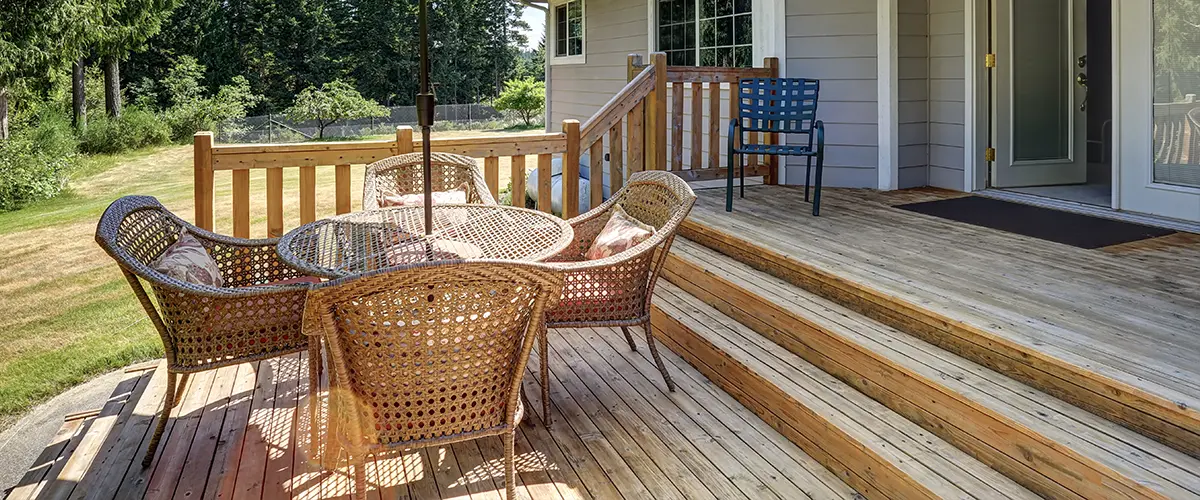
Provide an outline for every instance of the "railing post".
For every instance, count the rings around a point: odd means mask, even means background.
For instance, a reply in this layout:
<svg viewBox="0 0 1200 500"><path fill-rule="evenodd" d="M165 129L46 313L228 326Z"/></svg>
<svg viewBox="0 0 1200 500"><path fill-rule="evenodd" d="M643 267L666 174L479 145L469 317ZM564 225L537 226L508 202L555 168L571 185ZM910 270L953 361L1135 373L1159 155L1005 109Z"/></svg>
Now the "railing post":
<svg viewBox="0 0 1200 500"><path fill-rule="evenodd" d="M652 64L655 68L655 89L648 99L650 105L646 109L647 116L646 125L650 132L647 136L646 154L650 160L647 166L647 170L666 170L667 159L667 112L666 105L667 83L667 67L666 54L662 52L656 52L651 55Z"/></svg>
<svg viewBox="0 0 1200 500"><path fill-rule="evenodd" d="M765 179L765 183L771 185L778 184L779 180L780 157L777 155L768 155L768 174ZM780 78L779 65L779 61L777 57L766 57L764 60L764 65L770 72L770 78ZM780 137L778 133L768 133L766 139L766 143L774 145L779 143Z"/></svg>
<svg viewBox="0 0 1200 500"><path fill-rule="evenodd" d="M396 127L397 155L411 153L415 150L413 139L413 127L405 125Z"/></svg>
<svg viewBox="0 0 1200 500"><path fill-rule="evenodd" d="M562 121L562 130L566 138L566 151L563 156L562 175L562 197L563 217L568 219L578 215L579 201L580 130L580 121L572 119Z"/></svg>
<svg viewBox="0 0 1200 500"><path fill-rule="evenodd" d="M633 80L640 72L643 65L641 54L629 54L627 57L627 82Z"/></svg>
<svg viewBox="0 0 1200 500"><path fill-rule="evenodd" d="M212 157L213 133L206 131L194 133L194 197L195 225L203 229L212 231L214 213L213 202L214 192L213 188L214 180Z"/></svg>

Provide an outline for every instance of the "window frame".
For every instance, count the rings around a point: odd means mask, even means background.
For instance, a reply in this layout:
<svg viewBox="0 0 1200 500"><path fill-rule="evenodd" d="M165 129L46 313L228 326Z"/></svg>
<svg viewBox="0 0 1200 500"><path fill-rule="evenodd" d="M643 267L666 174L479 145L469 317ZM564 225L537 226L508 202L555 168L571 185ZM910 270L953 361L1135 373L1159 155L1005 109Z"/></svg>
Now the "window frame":
<svg viewBox="0 0 1200 500"><path fill-rule="evenodd" d="M560 0L551 2L547 18L547 23L549 34L546 38L551 42L548 48L552 55L549 59L551 65L586 64L587 42L587 29L586 0ZM580 45L580 53L575 55L559 55L558 51L559 19L559 8L566 8L569 16L569 11L571 3L578 3L580 7L580 26L581 30Z"/></svg>

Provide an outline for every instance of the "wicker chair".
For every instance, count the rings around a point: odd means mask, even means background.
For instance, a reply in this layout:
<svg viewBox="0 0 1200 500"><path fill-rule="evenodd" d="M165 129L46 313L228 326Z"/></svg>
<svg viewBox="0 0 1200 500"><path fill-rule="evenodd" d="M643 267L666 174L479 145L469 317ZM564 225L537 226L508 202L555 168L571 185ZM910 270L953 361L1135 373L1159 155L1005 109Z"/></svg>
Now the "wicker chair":
<svg viewBox="0 0 1200 500"><path fill-rule="evenodd" d="M628 327L638 325L643 327L650 350L669 390L674 393L675 386L659 355L650 328L650 307L655 283L675 236L678 225L687 217L696 199L693 190L676 175L663 171L647 171L633 174L626 185L608 200L596 208L569 221L574 230L574 239L568 248L550 260L566 272L562 299L558 306L547 314L546 328L557 328L597 326L620 326L632 350L637 349ZM657 230L652 237L625 251L607 258L591 261L585 260L585 254L608 220L617 203L631 216ZM544 330L539 343L542 382L543 421L550 425L547 347L548 343Z"/></svg>
<svg viewBox="0 0 1200 500"><path fill-rule="evenodd" d="M414 264L324 283L313 288L305 316L306 332L323 334L330 361L329 434L340 449L348 452L355 477L355 494L361 497L366 491L364 465L367 455L390 450L440 446L499 434L504 442L507 498L514 498L514 434L525 410L520 397L521 380L546 309L558 300L562 285L562 273L546 265L498 261L452 262ZM311 421L316 422L316 405L310 405Z"/></svg>
<svg viewBox="0 0 1200 500"><path fill-rule="evenodd" d="M421 153L411 153L382 159L367 166L364 183L363 210L373 210L381 207L380 200L385 193L401 195L423 193L423 170ZM447 153L431 153L432 191L446 191L455 189L465 182L470 186L467 203L493 205L497 204L487 186L475 160L470 157Z"/></svg>
<svg viewBox="0 0 1200 500"><path fill-rule="evenodd" d="M96 234L96 241L117 263L162 339L167 363L167 397L142 466L150 466L172 409L180 400L189 374L301 351L310 345L301 328L308 283L262 286L277 281L304 277L276 258L276 239L246 240L217 235L189 224L166 210L155 198L146 196L127 196L114 201L101 217ZM179 237L182 228L202 242L216 262L225 282L225 287L198 285L171 278L151 268L150 264ZM148 295L141 281L148 283L157 300L157 306ZM313 374L319 370L319 357L308 364Z"/></svg>

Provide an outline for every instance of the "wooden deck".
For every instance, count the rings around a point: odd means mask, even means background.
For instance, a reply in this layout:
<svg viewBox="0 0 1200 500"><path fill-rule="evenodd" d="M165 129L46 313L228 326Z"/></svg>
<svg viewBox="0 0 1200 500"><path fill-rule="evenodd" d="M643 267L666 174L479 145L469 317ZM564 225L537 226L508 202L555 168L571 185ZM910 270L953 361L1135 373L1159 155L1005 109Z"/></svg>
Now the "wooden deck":
<svg viewBox="0 0 1200 500"><path fill-rule="evenodd" d="M552 396L556 423L548 430L532 415L517 438L519 497L540 499L601 498L855 498L854 490L667 349L663 352L680 390L668 395L645 348L630 353L620 332L609 329L556 330L551 337ZM351 483L344 467L325 471L307 459L305 400L309 393L303 354L194 375L181 405L172 419L154 465L144 470L139 463L163 400L165 377L162 369L132 368L103 409L69 418L9 498L322 498L346 496ZM503 492L502 446L499 437L379 457L368 468L369 498L502 498ZM540 406L533 373L525 380L535 413Z"/></svg>
<svg viewBox="0 0 1200 500"><path fill-rule="evenodd" d="M748 186L745 199L735 199L734 213L724 212L724 189L704 190L682 234L952 352L1163 441L1194 456L1200 456L1200 290L1200 235L1184 233L1096 250L1086 250L895 209L892 205L963 195L931 188L890 192L826 189L821 218L810 217L801 189L777 186Z"/></svg>

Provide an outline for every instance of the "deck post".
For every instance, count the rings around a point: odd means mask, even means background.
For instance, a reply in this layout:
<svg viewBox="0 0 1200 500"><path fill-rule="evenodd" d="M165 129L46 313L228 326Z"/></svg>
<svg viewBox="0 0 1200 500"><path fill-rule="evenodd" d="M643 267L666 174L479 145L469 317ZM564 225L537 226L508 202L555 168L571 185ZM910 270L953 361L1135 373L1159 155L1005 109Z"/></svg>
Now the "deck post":
<svg viewBox="0 0 1200 500"><path fill-rule="evenodd" d="M572 119L562 121L562 130L566 138L566 151L563 156L562 175L562 217L568 219L578 215L579 201L579 168L581 151L580 136L580 121Z"/></svg>
<svg viewBox="0 0 1200 500"><path fill-rule="evenodd" d="M627 82L632 80L640 73L643 68L643 60L641 54L629 54L627 57Z"/></svg>
<svg viewBox="0 0 1200 500"><path fill-rule="evenodd" d="M765 183L771 185L775 185L779 183L780 155L766 155L768 166L768 173L765 179ZM780 78L779 61L778 57L766 57L764 60L764 67L770 71L770 78ZM780 137L778 133L770 133L766 135L766 143L774 145L779 144Z"/></svg>
<svg viewBox="0 0 1200 500"><path fill-rule="evenodd" d="M196 226L209 231L213 230L213 214L214 178L212 156L213 133L208 131L194 133L194 200L195 222Z"/></svg>
<svg viewBox="0 0 1200 500"><path fill-rule="evenodd" d="M656 52L651 54L651 60L655 70L655 88L647 100L649 104L646 108L646 126L651 133L647 135L646 154L649 159L647 170L667 170L667 111L666 106L667 84L667 61L665 52Z"/></svg>
<svg viewBox="0 0 1200 500"><path fill-rule="evenodd" d="M414 151L413 132L413 127L405 125L396 127L396 155L411 153Z"/></svg>

